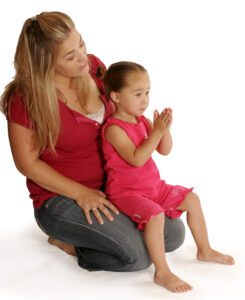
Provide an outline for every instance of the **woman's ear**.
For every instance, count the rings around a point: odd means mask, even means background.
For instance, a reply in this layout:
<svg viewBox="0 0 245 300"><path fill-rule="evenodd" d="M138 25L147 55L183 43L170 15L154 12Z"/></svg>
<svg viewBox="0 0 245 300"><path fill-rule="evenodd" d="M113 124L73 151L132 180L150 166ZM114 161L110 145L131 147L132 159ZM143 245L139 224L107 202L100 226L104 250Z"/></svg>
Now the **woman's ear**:
<svg viewBox="0 0 245 300"><path fill-rule="evenodd" d="M114 92L111 92L110 95L111 100L115 102L115 103L119 103L119 97L118 93Z"/></svg>

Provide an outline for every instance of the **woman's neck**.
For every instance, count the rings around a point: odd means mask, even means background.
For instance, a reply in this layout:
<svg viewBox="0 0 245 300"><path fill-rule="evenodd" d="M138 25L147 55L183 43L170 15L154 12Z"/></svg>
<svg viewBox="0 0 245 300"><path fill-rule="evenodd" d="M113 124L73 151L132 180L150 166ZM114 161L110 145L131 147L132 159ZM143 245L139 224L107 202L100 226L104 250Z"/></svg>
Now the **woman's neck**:
<svg viewBox="0 0 245 300"><path fill-rule="evenodd" d="M80 78L69 77L62 76L57 74L54 75L54 80L55 86L62 88L62 87L66 89L70 89L74 88L74 87L76 80L76 79L80 80L81 79L83 81L83 78L84 78L84 82L85 81L90 84L93 80L93 79L90 74L84 75L84 77L81 77Z"/></svg>
<svg viewBox="0 0 245 300"><path fill-rule="evenodd" d="M73 84L73 78L65 77L57 75L55 75L54 80L55 85L58 89L62 90L63 89L68 89L72 88Z"/></svg>

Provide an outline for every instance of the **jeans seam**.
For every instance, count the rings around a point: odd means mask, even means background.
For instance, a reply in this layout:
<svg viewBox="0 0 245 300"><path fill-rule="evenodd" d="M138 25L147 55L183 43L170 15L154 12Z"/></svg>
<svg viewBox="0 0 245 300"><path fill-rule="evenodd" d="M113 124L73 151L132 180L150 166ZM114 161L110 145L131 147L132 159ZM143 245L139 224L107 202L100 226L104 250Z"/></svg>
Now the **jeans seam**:
<svg viewBox="0 0 245 300"><path fill-rule="evenodd" d="M131 258L131 254L130 256L127 250L126 252L126 248L121 247L119 243L117 243L117 241L107 235L104 235L102 232L98 231L95 229L77 222L69 221L68 223L74 224L80 226L84 228L89 228L90 230L107 238L111 241L115 242L115 244L119 247L120 251L125 254L130 258ZM134 243L129 239L128 240L129 242L131 247L134 248L135 254L136 252L139 256L140 255L140 251L139 253L138 249ZM56 216L55 214L51 214L48 209L47 212L49 215L54 217L64 223L67 222L66 220ZM115 227L114 226L114 230L115 230L121 234L123 236L124 236L124 232L119 229L121 228ZM58 196L54 196L56 197L49 199L64 198L64 196L60 195ZM51 203L51 205L49 205L49 208L52 208L54 203ZM135 261L134 259L133 262Z"/></svg>
<svg viewBox="0 0 245 300"><path fill-rule="evenodd" d="M52 214L47 210L47 212L50 216L63 223L65 223L75 226L73 225L80 227L88 229L93 232L98 234L115 243L119 248L122 253L125 253L127 251L124 251L125 249L121 247L119 243L115 240L107 235L106 235L99 231L91 227L69 220L69 221L65 219L58 217L57 216ZM117 257L121 258L123 254ZM130 258L130 257L127 252L128 257ZM136 246L135 248L137 249ZM76 246L75 244L74 246ZM134 244L133 245L134 247Z"/></svg>
<svg viewBox="0 0 245 300"><path fill-rule="evenodd" d="M130 246L131 244L134 249L135 249L136 253L140 253L139 252L137 248L134 243L131 242L131 240L129 240L130 242ZM122 234L123 233L120 229L115 227L115 229L116 231L121 233ZM129 258L131 258L131 257L128 253L128 251L123 251L126 252ZM134 260L131 262L133 263L136 261Z"/></svg>

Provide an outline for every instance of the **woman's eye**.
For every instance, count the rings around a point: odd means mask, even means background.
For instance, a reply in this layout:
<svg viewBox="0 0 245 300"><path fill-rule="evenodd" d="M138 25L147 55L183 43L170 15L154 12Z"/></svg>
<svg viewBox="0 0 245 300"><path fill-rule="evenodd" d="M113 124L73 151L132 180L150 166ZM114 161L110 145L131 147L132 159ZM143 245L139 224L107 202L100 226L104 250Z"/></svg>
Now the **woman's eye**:
<svg viewBox="0 0 245 300"><path fill-rule="evenodd" d="M74 59L74 56L70 57L66 57L68 58L66 59L70 61Z"/></svg>

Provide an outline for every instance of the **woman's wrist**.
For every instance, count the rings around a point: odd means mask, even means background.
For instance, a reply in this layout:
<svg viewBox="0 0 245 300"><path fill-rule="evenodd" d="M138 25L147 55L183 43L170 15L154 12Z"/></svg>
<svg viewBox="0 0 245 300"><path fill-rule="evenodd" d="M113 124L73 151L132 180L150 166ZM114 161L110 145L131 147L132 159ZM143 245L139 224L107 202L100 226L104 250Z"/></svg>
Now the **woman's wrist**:
<svg viewBox="0 0 245 300"><path fill-rule="evenodd" d="M78 184L77 189L76 187L73 191L73 194L71 198L75 200L76 201L77 201L82 198L84 198L84 196L86 193L87 191L88 193L89 188L79 183L76 184Z"/></svg>

